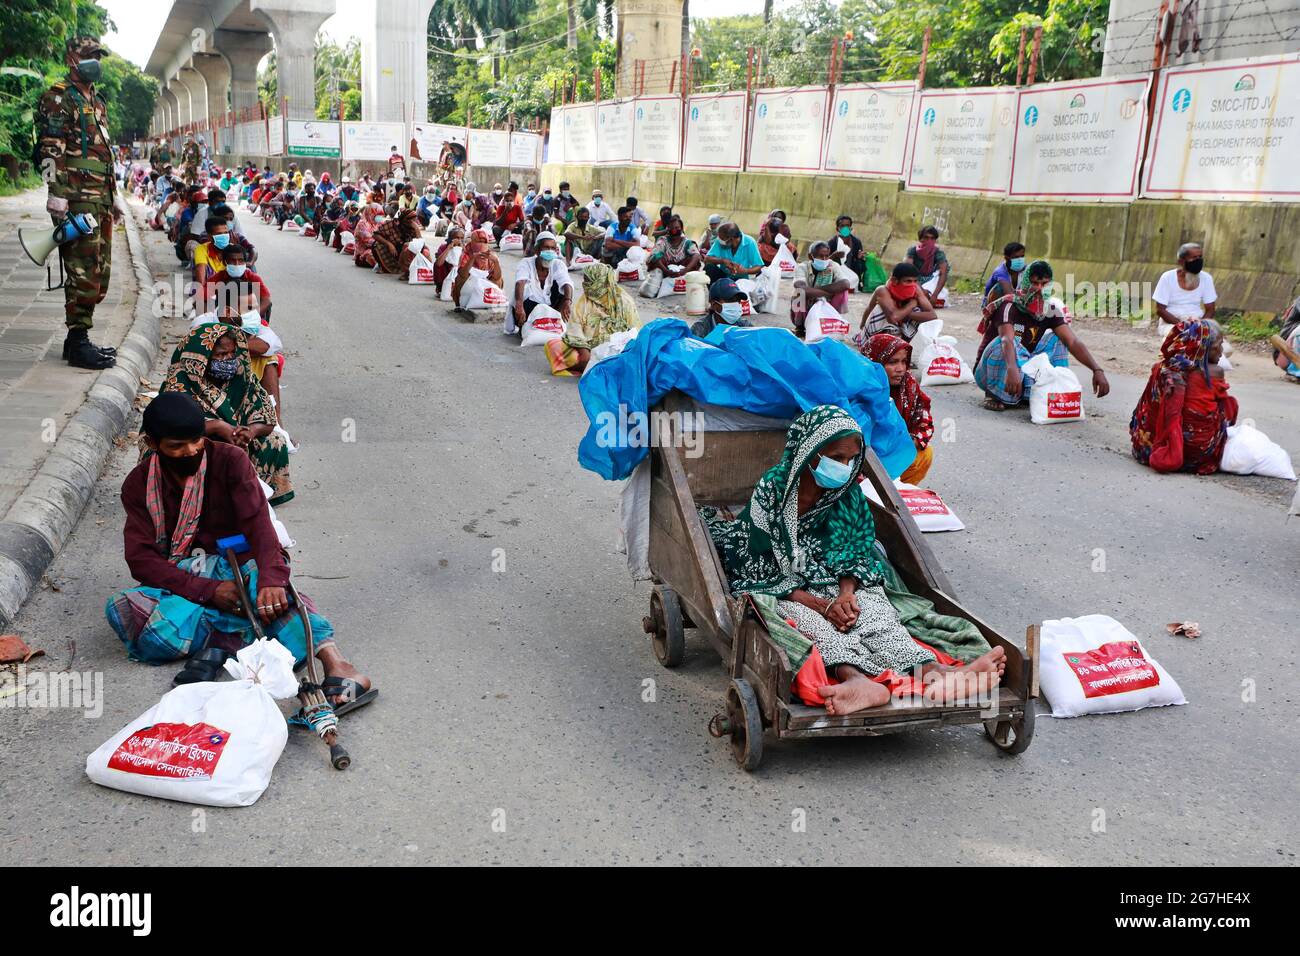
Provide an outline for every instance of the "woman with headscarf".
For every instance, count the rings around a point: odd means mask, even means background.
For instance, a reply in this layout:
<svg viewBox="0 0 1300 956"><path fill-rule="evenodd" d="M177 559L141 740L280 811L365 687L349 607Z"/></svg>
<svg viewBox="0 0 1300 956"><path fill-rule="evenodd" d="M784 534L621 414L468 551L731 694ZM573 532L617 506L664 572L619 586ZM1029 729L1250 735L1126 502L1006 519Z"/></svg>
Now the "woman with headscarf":
<svg viewBox="0 0 1300 956"><path fill-rule="evenodd" d="M473 270L484 271L486 280L504 291L502 271L499 258L492 250L490 233L485 230L476 230L471 233L458 262L456 275L452 288L452 300L455 307L460 308L461 293Z"/></svg>
<svg viewBox="0 0 1300 956"><path fill-rule="evenodd" d="M210 440L230 443L245 449L260 478L274 489L270 504L279 505L293 499L294 492L289 475L289 450L282 434L274 431L278 419L272 399L252 372L247 335L237 326L219 323L198 326L175 350L161 391L186 392L199 403L206 417L205 434Z"/></svg>
<svg viewBox="0 0 1300 956"><path fill-rule="evenodd" d="M1107 377L1086 346L1074 333L1065 317L1046 308L1045 291L1054 277L1050 266L1045 260L1035 260L1020 274L1015 292L992 300L986 305L980 325L983 333L974 369L975 382L987 393L983 408L994 411L1001 411L1027 400L1034 381L1020 370L1035 355L1046 352L1053 366L1066 367L1071 354L1093 373L1093 391L1098 398L1110 392Z"/></svg>
<svg viewBox="0 0 1300 956"><path fill-rule="evenodd" d="M867 499L858 486L866 451L858 422L839 407L821 404L792 422L781 460L760 478L745 509L732 521L712 508L702 512L733 593L753 596L768 620L790 622L774 639L805 642L801 652L791 648L791 661L806 689L805 702L814 694L831 714L842 715L888 703L892 692L912 689L912 675L939 684L931 693L944 702L977 690L987 693L996 685L1004 668L1005 652L997 647L962 667L959 660L913 640L885 592L886 569L875 547L874 525ZM968 687L967 674L977 674L980 687Z"/></svg>
<svg viewBox="0 0 1300 956"><path fill-rule="evenodd" d="M362 210L354 232L354 262L358 267L373 268L376 262L374 251L374 235L379 224L378 220L382 207L373 202L365 205Z"/></svg>
<svg viewBox="0 0 1300 956"><path fill-rule="evenodd" d="M547 342L545 348L552 373L557 376L580 376L589 361L591 350L607 341L613 335L642 325L636 305L630 294L619 286L614 269L602 263L593 263L584 270L582 294L573 305L564 337Z"/></svg>
<svg viewBox="0 0 1300 956"><path fill-rule="evenodd" d="M1162 360L1154 365L1145 388L1131 417L1130 432L1134 459L1158 472L1184 471L1202 475L1217 472L1227 437L1227 427L1236 423L1239 409L1237 400L1227 394L1229 387L1218 364L1223 351L1223 334L1218 323L1210 319L1181 320L1168 334L1161 348Z"/></svg>
<svg viewBox="0 0 1300 956"><path fill-rule="evenodd" d="M781 245L777 241L777 236L783 236L792 255L797 258L797 249L792 240L792 234L786 222L786 214L783 210L775 209L770 213L761 226L757 241L760 254L765 265L770 265L777 254Z"/></svg>
<svg viewBox="0 0 1300 956"><path fill-rule="evenodd" d="M890 333L878 333L869 339L865 352L871 360L883 366L889 379L891 397L905 424L917 450L917 456L913 463L900 477L901 481L915 485L924 479L933 462L933 447L931 443L934 427L929 398L909 370L912 348L911 344Z"/></svg>
<svg viewBox="0 0 1300 956"><path fill-rule="evenodd" d="M387 274L404 274L401 266L402 254L412 240L423 237L423 229L419 221L418 215L414 209L409 209L400 213L397 218L385 221L376 228L373 234L373 250L379 272Z"/></svg>

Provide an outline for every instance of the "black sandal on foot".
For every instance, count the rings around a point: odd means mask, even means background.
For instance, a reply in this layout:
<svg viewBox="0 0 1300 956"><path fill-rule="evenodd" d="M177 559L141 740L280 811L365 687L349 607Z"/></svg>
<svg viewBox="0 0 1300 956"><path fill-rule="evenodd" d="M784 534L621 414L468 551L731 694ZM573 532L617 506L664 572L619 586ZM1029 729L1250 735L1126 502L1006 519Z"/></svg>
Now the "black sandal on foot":
<svg viewBox="0 0 1300 956"><path fill-rule="evenodd" d="M183 668L174 678L173 683L178 685L217 680L224 671L222 664L233 656L229 651L214 647L210 647L196 653L187 660Z"/></svg>
<svg viewBox="0 0 1300 956"><path fill-rule="evenodd" d="M1005 411L1012 407L991 396L986 398L982 405L984 409L997 412Z"/></svg>
<svg viewBox="0 0 1300 956"><path fill-rule="evenodd" d="M373 701L378 695L378 689L373 687L365 691L355 679L332 676L326 678L321 685L322 692L333 707L336 714L340 716L357 709Z"/></svg>

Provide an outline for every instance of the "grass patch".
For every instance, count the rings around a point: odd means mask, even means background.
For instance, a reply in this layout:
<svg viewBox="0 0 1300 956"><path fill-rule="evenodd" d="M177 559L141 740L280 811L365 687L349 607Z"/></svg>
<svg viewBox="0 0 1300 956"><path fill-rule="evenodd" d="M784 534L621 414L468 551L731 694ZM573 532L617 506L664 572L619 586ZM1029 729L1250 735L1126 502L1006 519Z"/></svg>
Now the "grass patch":
<svg viewBox="0 0 1300 956"><path fill-rule="evenodd" d="M33 173L22 175L16 180L12 180L4 171L0 169L0 196L12 196L43 185L40 177Z"/></svg>
<svg viewBox="0 0 1300 956"><path fill-rule="evenodd" d="M984 286L983 281L977 278L971 278L962 276L953 278L948 282L946 287L956 294L967 294L982 293Z"/></svg>
<svg viewBox="0 0 1300 956"><path fill-rule="evenodd" d="M1245 342L1258 342L1267 341L1270 336L1278 332L1274 314L1265 312L1243 312L1224 310L1217 313L1216 318L1230 339Z"/></svg>

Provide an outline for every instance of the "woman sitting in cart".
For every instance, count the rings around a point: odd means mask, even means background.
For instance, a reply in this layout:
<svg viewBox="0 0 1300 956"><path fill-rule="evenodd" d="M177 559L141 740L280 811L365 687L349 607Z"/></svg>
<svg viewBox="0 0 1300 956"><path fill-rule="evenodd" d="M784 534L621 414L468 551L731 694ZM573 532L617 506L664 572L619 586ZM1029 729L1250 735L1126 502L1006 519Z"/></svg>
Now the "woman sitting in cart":
<svg viewBox="0 0 1300 956"><path fill-rule="evenodd" d="M759 479L749 503L734 522L705 514L733 593L775 597L775 612L814 642L813 653L799 673L805 678L809 664L825 666L826 680L816 688L829 714L842 715L886 704L894 692L913 691L912 676L920 678L937 704L989 693L1003 675L1006 651L997 646L967 665L912 638L883 589L884 568L875 547L874 525L867 501L857 485L864 460L863 434L855 419L836 406L821 405L803 414L791 424L781 461Z"/></svg>

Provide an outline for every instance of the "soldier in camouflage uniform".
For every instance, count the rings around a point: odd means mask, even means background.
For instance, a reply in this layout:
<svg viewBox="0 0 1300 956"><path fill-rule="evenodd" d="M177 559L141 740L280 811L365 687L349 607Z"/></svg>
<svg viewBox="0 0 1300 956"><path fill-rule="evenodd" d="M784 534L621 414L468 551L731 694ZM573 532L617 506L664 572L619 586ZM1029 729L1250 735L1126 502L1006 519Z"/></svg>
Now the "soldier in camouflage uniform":
<svg viewBox="0 0 1300 956"><path fill-rule="evenodd" d="M70 365L97 370L115 365L115 349L95 347L88 338L96 306L105 298L109 284L114 216L113 154L108 131L105 100L93 87L100 74L99 59L106 53L94 37L74 37L66 42L65 59L70 71L68 78L53 85L42 97L37 112L37 152L40 171L48 186L47 210L56 226L70 213L91 213L99 226L89 235L60 246L65 275L65 320L68 330L62 353Z"/></svg>
<svg viewBox="0 0 1300 956"><path fill-rule="evenodd" d="M183 167L182 177L185 183L192 185L198 182L198 173L202 158L202 152L201 148L194 138L193 133L187 133L181 156Z"/></svg>

